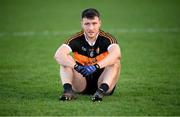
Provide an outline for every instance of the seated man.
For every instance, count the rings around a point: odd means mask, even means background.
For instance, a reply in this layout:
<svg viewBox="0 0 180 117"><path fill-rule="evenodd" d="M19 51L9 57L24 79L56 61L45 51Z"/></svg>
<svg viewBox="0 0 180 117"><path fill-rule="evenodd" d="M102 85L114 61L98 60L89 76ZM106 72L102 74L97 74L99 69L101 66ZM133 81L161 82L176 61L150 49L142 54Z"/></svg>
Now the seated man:
<svg viewBox="0 0 180 117"><path fill-rule="evenodd" d="M82 31L74 35L70 38L63 44L59 47L55 54L55 59L60 65L60 77L63 85L64 91L62 95L60 96L60 100L71 100L76 98L75 93L89 94L93 94L92 101L101 101L104 96L113 94L117 81L118 81L121 67L120 62L121 54L119 46L116 39L110 34L100 30L101 22L99 13L96 9L90 8L82 11L82 19L81 23L82 27ZM70 55L71 52L73 52L73 56Z"/></svg>

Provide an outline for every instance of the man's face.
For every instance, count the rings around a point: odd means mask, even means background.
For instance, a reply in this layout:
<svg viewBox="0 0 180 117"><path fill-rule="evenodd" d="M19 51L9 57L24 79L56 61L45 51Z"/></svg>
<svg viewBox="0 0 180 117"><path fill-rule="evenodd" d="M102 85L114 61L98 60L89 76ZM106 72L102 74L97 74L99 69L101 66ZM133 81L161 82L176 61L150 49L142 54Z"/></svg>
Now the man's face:
<svg viewBox="0 0 180 117"><path fill-rule="evenodd" d="M100 30L101 22L100 20L96 15L93 19L83 18L81 22L82 27L84 31L89 39L95 39L98 33L99 33L99 28Z"/></svg>

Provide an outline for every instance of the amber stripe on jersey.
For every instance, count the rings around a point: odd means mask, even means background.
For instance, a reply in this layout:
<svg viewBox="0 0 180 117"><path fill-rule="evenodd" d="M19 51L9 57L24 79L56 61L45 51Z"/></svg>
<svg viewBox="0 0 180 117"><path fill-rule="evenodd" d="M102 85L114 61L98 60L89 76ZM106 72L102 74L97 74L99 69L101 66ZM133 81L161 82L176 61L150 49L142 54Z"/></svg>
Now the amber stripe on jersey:
<svg viewBox="0 0 180 117"><path fill-rule="evenodd" d="M68 39L65 43L65 44L69 44L70 41L77 38L78 37L82 36L84 33L85 32L81 31L77 33Z"/></svg>
<svg viewBox="0 0 180 117"><path fill-rule="evenodd" d="M116 38L114 38L109 34L104 32L100 32L99 35L105 37L110 40L111 44L113 43L117 43L115 39Z"/></svg>
<svg viewBox="0 0 180 117"><path fill-rule="evenodd" d="M73 55L74 59L78 62L83 65L91 65L95 64L100 61L104 59L108 54L108 52L105 52L99 55L94 58L92 58L82 55L77 52L74 52Z"/></svg>
<svg viewBox="0 0 180 117"><path fill-rule="evenodd" d="M101 30L100 31L99 35L102 36L103 36L110 40L111 44L113 43L117 43L116 37L115 39L111 34L110 36L110 34L105 32ZM82 36L84 33L85 32L81 31L77 33L68 39L65 43L65 44L69 44L70 41L77 38L78 37Z"/></svg>
<svg viewBox="0 0 180 117"><path fill-rule="evenodd" d="M101 30L99 34L101 36L103 36L110 40L111 44L113 43L117 43L117 42L116 38L115 38L111 35L110 34L105 32Z"/></svg>
<svg viewBox="0 0 180 117"><path fill-rule="evenodd" d="M110 34L106 32L102 31L103 33L114 41L114 43L117 43L117 41L115 37Z"/></svg>

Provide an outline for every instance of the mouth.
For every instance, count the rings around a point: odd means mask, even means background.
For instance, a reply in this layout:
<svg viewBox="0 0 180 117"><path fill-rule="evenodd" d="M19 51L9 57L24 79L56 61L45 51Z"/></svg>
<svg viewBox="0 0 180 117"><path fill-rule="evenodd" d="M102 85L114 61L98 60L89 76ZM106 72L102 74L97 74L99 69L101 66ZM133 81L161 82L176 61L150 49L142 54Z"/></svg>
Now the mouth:
<svg viewBox="0 0 180 117"><path fill-rule="evenodd" d="M90 34L94 34L94 32L87 32Z"/></svg>

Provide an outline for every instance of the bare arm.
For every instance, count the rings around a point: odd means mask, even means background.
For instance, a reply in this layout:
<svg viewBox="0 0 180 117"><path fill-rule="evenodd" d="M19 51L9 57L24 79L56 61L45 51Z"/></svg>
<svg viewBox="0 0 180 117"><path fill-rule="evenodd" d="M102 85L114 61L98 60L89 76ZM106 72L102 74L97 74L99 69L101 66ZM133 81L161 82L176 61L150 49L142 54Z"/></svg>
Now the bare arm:
<svg viewBox="0 0 180 117"><path fill-rule="evenodd" d="M72 55L69 55L71 51L70 47L67 47L69 46L64 44L60 46L56 52L54 57L59 64L65 66L67 66L73 68L75 64L76 64L74 60L71 56Z"/></svg>
<svg viewBox="0 0 180 117"><path fill-rule="evenodd" d="M109 54L106 56L108 57L106 57L102 60L97 63L100 67L101 68L103 68L110 65L114 64L118 61L120 61L121 55L121 53L120 48L118 44L115 44L111 45L111 46L108 50Z"/></svg>

